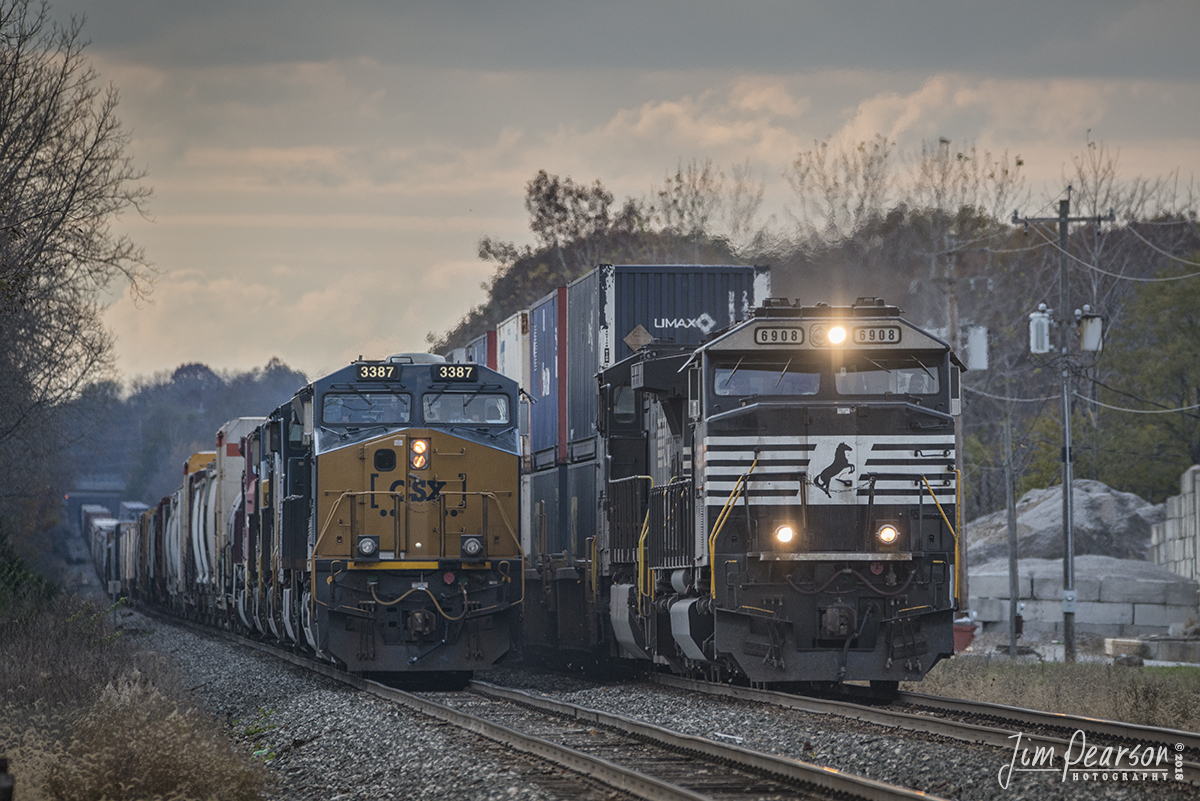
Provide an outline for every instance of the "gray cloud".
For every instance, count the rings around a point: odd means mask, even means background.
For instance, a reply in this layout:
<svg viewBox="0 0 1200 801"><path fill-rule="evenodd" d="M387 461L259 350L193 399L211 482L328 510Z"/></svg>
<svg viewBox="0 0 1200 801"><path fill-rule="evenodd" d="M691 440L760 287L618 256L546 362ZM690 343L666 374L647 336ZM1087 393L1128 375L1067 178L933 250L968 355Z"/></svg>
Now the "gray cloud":
<svg viewBox="0 0 1200 801"><path fill-rule="evenodd" d="M1160 78L1197 75L1193 36L1200 27L1200 6L1188 0L1151 0L1133 5L1121 0L1072 0L1050 3L1028 0L981 4L947 0L846 2L842 1L714 0L619 0L601 3L566 3L547 0L483 3L466 0L331 3L314 0L255 2L220 0L186 4L139 0L59 0L55 5L60 15L86 13L97 42L143 60L179 65L248 64L367 57L390 63L476 70L709 69L792 72L819 69L903 69L970 72L1026 77L1047 73L1072 76Z"/></svg>

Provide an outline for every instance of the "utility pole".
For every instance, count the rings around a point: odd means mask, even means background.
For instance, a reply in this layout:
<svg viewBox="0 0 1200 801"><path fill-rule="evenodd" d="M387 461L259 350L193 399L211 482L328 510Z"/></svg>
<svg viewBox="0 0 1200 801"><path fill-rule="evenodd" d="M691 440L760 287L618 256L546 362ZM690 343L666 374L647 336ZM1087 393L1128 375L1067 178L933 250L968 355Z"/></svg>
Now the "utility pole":
<svg viewBox="0 0 1200 801"><path fill-rule="evenodd" d="M1077 606L1074 584L1073 514L1071 489L1072 479L1071 401L1069 335L1073 319L1070 312L1069 275L1069 222L1110 222L1116 220L1113 209L1106 216L1070 217L1070 195L1073 187L1067 186L1067 197L1059 202L1059 215L1051 218L1023 218L1014 210L1012 224L1024 224L1027 230L1029 223L1057 223L1060 255L1059 280L1060 299L1056 323L1059 327L1063 429L1062 461L1064 554L1063 571L1064 578L1062 600L1064 649L1064 659L1073 663L1076 657L1075 638L1075 614Z"/></svg>

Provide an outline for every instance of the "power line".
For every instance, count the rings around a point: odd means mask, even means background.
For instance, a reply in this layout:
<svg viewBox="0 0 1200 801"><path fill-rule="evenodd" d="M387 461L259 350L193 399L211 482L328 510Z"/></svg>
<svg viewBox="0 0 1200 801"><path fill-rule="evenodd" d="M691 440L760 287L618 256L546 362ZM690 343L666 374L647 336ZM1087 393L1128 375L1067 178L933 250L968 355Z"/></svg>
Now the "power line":
<svg viewBox="0 0 1200 801"><path fill-rule="evenodd" d="M1039 403L1058 399L1058 396L1050 396L1039 398L1019 398L1003 396L994 394L978 389L964 385L963 389L969 392L996 400L1010 402Z"/></svg>
<svg viewBox="0 0 1200 801"><path fill-rule="evenodd" d="M1178 257L1162 249L1143 237L1132 227L1127 227L1127 230L1152 249L1161 254L1171 259L1190 266L1196 267L1200 267L1200 263L1189 261Z"/></svg>
<svg viewBox="0 0 1200 801"><path fill-rule="evenodd" d="M1073 392L1074 396L1091 404L1116 411L1139 414L1163 414L1182 413L1196 409L1200 409L1200 404L1172 409L1150 410L1140 410L1114 406L1106 404L1088 397L1077 392Z"/></svg>
<svg viewBox="0 0 1200 801"><path fill-rule="evenodd" d="M1168 277L1146 278L1123 275L1104 270L1070 253L1043 232L1038 229L1037 234L1047 240L1047 244L1053 248L1058 250L1068 258L1089 269L1108 276L1124 280L1147 283L1153 283L1175 281L1200 276L1200 272L1185 275Z"/></svg>

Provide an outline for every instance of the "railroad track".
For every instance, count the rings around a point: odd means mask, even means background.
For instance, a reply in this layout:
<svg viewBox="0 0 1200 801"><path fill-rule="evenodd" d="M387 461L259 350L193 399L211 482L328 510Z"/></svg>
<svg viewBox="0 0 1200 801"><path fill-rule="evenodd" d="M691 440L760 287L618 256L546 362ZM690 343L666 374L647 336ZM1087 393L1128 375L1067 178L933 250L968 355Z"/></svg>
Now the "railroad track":
<svg viewBox="0 0 1200 801"><path fill-rule="evenodd" d="M1020 745L1033 751L1038 748L1054 748L1057 755L1065 755L1076 732L1083 732L1088 746L1155 746L1166 746L1171 763L1157 768L1175 774L1175 754L1183 755L1182 780L1200 786L1200 733L1048 712L906 692L897 693L894 702L916 711L905 711L867 705L860 700L832 700L699 681L657 673L652 680L657 684L714 695L776 705L815 714L827 714L906 731L922 732L958 740L993 746L1013 752L1017 734L1021 734ZM1081 745L1077 739L1073 753L1078 754Z"/></svg>
<svg viewBox="0 0 1200 801"><path fill-rule="evenodd" d="M862 799L869 801L941 801L937 796L808 763L672 731L640 721L517 690L473 681L466 691L454 693L412 693L346 673L326 664L270 645L170 617L155 615L159 619L204 635L238 643L487 738L638 798L660 801L734 801L753 798Z"/></svg>

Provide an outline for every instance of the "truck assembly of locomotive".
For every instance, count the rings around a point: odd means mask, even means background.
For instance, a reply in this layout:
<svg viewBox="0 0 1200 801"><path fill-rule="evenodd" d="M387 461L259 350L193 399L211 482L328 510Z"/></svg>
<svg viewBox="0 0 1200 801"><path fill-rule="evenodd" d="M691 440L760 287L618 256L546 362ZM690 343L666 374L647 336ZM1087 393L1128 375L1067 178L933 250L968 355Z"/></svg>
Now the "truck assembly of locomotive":
<svg viewBox="0 0 1200 801"><path fill-rule="evenodd" d="M882 689L919 678L953 650L952 624L961 585L955 431L961 365L946 343L902 318L900 310L872 297L847 306L805 305L770 297L768 271L756 267L603 265L505 321L448 359L425 354L361 361L309 385L268 417L233 420L217 434L217 450L190 458L183 487L133 523L92 532L94 553L111 589L191 617L305 649L350 671L377 675L486 670L510 652L567 654L592 662L633 660L681 673L774 686L865 680Z"/></svg>

